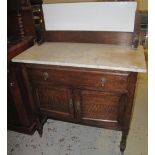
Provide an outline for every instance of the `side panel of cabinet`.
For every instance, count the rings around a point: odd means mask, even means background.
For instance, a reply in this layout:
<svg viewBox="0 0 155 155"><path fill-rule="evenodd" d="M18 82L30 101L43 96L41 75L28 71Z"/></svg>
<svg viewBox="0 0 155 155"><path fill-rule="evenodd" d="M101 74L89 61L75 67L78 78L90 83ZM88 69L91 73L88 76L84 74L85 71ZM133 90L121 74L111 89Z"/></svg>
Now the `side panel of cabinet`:
<svg viewBox="0 0 155 155"><path fill-rule="evenodd" d="M36 84L32 86L33 88L34 99L36 100L36 104L37 103L41 113L43 113L50 117L69 119L70 119L74 118L73 103L71 91L69 89L60 87L56 87L52 86L49 84L43 83L45 84Z"/></svg>
<svg viewBox="0 0 155 155"><path fill-rule="evenodd" d="M9 129L30 134L32 134L35 130L35 123L34 118L29 106L24 94L25 94L25 91L23 86L22 85L22 81L21 77L20 72L17 68L11 68L11 70L8 75L8 113L8 129Z"/></svg>
<svg viewBox="0 0 155 155"><path fill-rule="evenodd" d="M94 125L102 127L111 128L117 128L121 127L121 124L125 109L126 101L126 97L128 97L124 94L119 94L108 92L82 90L78 90L74 92L75 100L76 112L76 116L77 116L79 122L85 123L87 124Z"/></svg>
<svg viewBox="0 0 155 155"><path fill-rule="evenodd" d="M8 82L7 95L7 122L9 125L13 124L11 125L19 126L20 125L20 121L17 110L15 106L15 103L11 93L11 91L9 87L9 83Z"/></svg>

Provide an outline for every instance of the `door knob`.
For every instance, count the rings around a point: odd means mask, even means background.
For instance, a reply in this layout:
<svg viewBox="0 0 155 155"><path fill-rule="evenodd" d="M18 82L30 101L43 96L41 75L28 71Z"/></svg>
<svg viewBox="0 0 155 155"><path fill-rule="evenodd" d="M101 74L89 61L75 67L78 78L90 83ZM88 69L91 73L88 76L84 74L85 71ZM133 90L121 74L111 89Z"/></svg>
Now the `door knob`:
<svg viewBox="0 0 155 155"><path fill-rule="evenodd" d="M77 101L77 110L80 111L80 103L81 102Z"/></svg>

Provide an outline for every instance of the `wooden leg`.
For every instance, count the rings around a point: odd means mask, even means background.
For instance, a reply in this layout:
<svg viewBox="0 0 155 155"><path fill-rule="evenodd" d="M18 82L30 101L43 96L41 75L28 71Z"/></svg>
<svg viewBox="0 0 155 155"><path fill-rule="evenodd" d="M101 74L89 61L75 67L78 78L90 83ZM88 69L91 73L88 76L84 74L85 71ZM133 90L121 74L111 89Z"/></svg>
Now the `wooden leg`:
<svg viewBox="0 0 155 155"><path fill-rule="evenodd" d="M38 132L40 137L42 137L43 131L43 127L41 127L37 129Z"/></svg>
<svg viewBox="0 0 155 155"><path fill-rule="evenodd" d="M42 137L43 131L43 126L40 121L41 120L37 119L37 127L36 128L38 132L40 137Z"/></svg>
<svg viewBox="0 0 155 155"><path fill-rule="evenodd" d="M36 128L40 136L41 137L42 137L43 131L43 126L46 121L47 121L47 116L43 115L40 115L37 119L36 123L37 121L37 127Z"/></svg>
<svg viewBox="0 0 155 155"><path fill-rule="evenodd" d="M129 131L122 131L122 138L120 144L120 150L122 155L124 155L124 152L126 147L126 143L128 132Z"/></svg>

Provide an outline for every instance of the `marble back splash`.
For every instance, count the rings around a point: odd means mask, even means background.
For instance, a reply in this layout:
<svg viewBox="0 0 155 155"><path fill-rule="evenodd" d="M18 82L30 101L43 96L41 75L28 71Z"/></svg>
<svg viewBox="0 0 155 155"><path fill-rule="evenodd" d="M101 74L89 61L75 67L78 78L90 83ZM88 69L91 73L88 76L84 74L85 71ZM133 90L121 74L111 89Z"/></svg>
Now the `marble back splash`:
<svg viewBox="0 0 155 155"><path fill-rule="evenodd" d="M133 49L127 46L114 45L102 44L79 43L47 43L47 42L39 46L35 45L17 56L12 59L12 62L31 63L37 64L58 65L63 66L82 67L89 68L104 69L119 70L123 71L142 72L146 72L146 66L143 48L144 47L140 46L136 49Z"/></svg>
<svg viewBox="0 0 155 155"><path fill-rule="evenodd" d="M137 4L137 2L96 2L85 2L79 3L81 2L77 3L64 3L46 4L42 4L45 23L45 29L48 31L52 31L54 30L59 31L63 30L74 31L96 31L127 32L134 32L135 15Z"/></svg>

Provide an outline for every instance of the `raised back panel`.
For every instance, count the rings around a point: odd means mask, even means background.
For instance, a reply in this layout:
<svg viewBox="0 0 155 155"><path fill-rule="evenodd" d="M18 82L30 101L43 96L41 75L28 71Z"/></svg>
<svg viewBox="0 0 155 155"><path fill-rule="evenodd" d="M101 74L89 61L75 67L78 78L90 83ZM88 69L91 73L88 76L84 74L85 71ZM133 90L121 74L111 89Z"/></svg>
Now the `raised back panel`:
<svg viewBox="0 0 155 155"><path fill-rule="evenodd" d="M137 2L96 2L98 3L92 2L85 2L83 3L67 3L47 4L43 4L43 9L45 25L45 41L61 42L65 42L98 43L124 44L130 45L132 44L135 27L135 18Z"/></svg>
<svg viewBox="0 0 155 155"><path fill-rule="evenodd" d="M45 24L45 29L48 31L52 30L51 31L55 30L62 31L64 30L69 31L104 31L125 32L133 32L134 30L134 25L136 6L137 2L100 2L96 3L94 2L90 2L88 3L67 3L47 4L43 4L43 8Z"/></svg>
<svg viewBox="0 0 155 155"><path fill-rule="evenodd" d="M42 0L44 4L45 2L45 4L52 3L71 3L84 2L102 2L100 1L105 2L112 2L116 1L114 2L119 1L136 1L134 0ZM37 1L38 0L36 0L36 1Z"/></svg>

